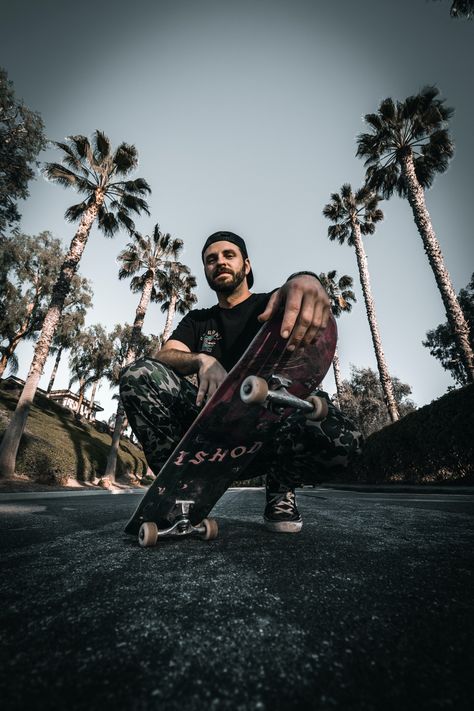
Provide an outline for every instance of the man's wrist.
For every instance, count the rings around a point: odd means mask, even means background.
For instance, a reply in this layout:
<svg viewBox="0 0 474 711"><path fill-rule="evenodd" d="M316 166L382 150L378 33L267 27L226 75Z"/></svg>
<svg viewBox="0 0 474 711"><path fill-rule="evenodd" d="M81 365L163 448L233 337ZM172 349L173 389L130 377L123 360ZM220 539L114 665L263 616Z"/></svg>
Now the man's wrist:
<svg viewBox="0 0 474 711"><path fill-rule="evenodd" d="M318 280L321 284L321 281L316 273L309 271L301 271L294 273L287 278L287 282L296 277L305 275L312 276Z"/></svg>

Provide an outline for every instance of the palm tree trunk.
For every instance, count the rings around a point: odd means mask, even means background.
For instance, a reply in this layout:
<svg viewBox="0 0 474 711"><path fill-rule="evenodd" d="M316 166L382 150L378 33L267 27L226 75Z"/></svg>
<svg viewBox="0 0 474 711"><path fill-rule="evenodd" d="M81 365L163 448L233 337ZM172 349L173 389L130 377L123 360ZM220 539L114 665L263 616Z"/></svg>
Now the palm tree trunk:
<svg viewBox="0 0 474 711"><path fill-rule="evenodd" d="M84 378L80 378L80 383L78 395L78 402L76 408L76 415L80 417L81 411L81 410L84 398L85 388L85 383Z"/></svg>
<svg viewBox="0 0 474 711"><path fill-rule="evenodd" d="M63 348L64 347L60 346L57 352L55 361L51 375L47 390L47 396L49 396L52 390L55 379L61 358L62 356Z"/></svg>
<svg viewBox="0 0 474 711"><path fill-rule="evenodd" d="M33 358L25 384L12 417L3 437L0 447L0 477L13 477L15 470L16 460L19 444L25 428L28 416L49 351L52 340L64 306L65 299L70 290L72 280L83 252L93 223L96 218L100 206L104 199L103 191L97 190L95 202L87 210L83 216L61 268L58 278L53 290L49 307L44 320L40 336L36 344Z"/></svg>
<svg viewBox="0 0 474 711"><path fill-rule="evenodd" d="M367 259L360 232L360 228L354 219L352 226L352 237L354 242L362 289L374 348L385 402L391 421L394 422L399 419L399 413L394 393L393 386L389 373L383 350L376 317L375 306L371 291Z"/></svg>
<svg viewBox="0 0 474 711"><path fill-rule="evenodd" d="M89 411L87 418L90 422L91 421L93 413L93 408L95 400L96 393L100 380L95 380L97 381L94 381L90 400Z"/></svg>
<svg viewBox="0 0 474 711"><path fill-rule="evenodd" d="M112 437L112 443L107 457L106 468L103 478L107 478L115 482L116 469L116 465L121 435L123 430L124 424L126 420L125 411L121 401L119 399L119 403L117 409L114 429Z"/></svg>
<svg viewBox="0 0 474 711"><path fill-rule="evenodd" d="M341 402L342 382L342 378L341 377L339 359L337 345L336 347L332 363L333 367L337 396L338 404L339 406Z"/></svg>
<svg viewBox="0 0 474 711"><path fill-rule="evenodd" d="M431 218L427 209L424 192L416 177L413 156L411 151L404 154L401 159L402 172L406 182L408 200L413 212L415 221L426 253L445 307L447 319L452 330L466 373L468 382L474 382L474 352L470 345L469 326L461 308L451 281L449 273L444 263L442 252L431 222Z"/></svg>
<svg viewBox="0 0 474 711"><path fill-rule="evenodd" d="M129 345L124 361L124 367L128 365L134 361L136 357L138 341L142 333L144 321L149 304L153 287L154 275L154 271L150 270L150 274L146 280L143 288L139 303L137 307Z"/></svg>
<svg viewBox="0 0 474 711"><path fill-rule="evenodd" d="M131 364L136 358L138 340L142 332L145 315L150 302L154 278L154 272L150 269L150 274L145 282L137 309L132 331L129 347L125 356L123 367ZM125 410L119 400L114 430L112 437L112 443L108 455L104 477L115 481L116 465L121 435L125 418Z"/></svg>
<svg viewBox="0 0 474 711"><path fill-rule="evenodd" d="M173 294L170 299L165 325L162 335L162 343L165 343L168 339L171 332L171 329L175 313L177 298L177 294Z"/></svg>

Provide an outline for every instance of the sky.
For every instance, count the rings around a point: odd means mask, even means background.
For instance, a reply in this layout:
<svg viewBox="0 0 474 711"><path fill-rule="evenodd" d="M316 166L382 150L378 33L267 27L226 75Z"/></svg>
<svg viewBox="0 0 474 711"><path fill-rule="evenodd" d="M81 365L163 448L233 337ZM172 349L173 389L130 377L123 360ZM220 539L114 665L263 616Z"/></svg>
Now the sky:
<svg viewBox="0 0 474 711"><path fill-rule="evenodd" d="M336 272L353 276L357 304L338 320L342 376L348 379L351 366L377 368L353 248L329 241L322 208L346 181L356 190L364 181L364 163L355 157L357 135L366 130L363 115L375 111L386 96L402 100L428 84L436 84L455 114L449 125L457 150L447 172L437 176L425 199L456 291L467 285L474 270L474 254L471 224L474 104L472 85L474 22L450 19L449 1L411 0L338 0L161 0L83 0L79 5L69 0L1 0L0 61L14 83L16 95L41 114L50 140L103 130L116 147L122 141L136 145L140 162L134 177L143 177L151 184L150 215L135 221L142 234L151 234L154 224L184 241L182 257L198 280L198 307L209 307L216 301L202 274L201 249L207 236L218 229L232 230L245 238L255 277L254 292L266 292L281 285L294 271ZM412 387L412 398L419 407L444 394L454 381L422 344L427 331L445 320L442 303L407 201L395 197L381 203L385 218L365 241L373 295L384 350L390 373ZM109 331L115 324L133 321L138 300L125 281L119 282L116 257L130 239L123 231L110 240L93 227L79 270L93 283L94 307L88 313L86 326L101 322ZM47 181L39 175L30 185L30 198L20 204L22 232L33 235L48 229L68 246L75 228L63 218L66 207L79 201L76 194ZM144 333L161 333L165 321L158 304L149 306ZM117 408L107 383L97 392L104 420ZM26 377L32 355L31 343L19 347L20 377ZM69 377L65 357L54 387L67 388ZM43 161L59 161L60 152L50 148L39 157ZM46 388L53 363L49 358L40 386ZM331 394L336 390L330 373L323 384Z"/></svg>

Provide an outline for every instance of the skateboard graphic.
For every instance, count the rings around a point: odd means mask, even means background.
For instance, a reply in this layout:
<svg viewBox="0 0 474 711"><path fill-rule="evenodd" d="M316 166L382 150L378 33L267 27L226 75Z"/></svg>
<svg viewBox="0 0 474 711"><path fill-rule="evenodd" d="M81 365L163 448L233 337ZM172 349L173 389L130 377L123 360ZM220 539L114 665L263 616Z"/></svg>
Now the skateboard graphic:
<svg viewBox="0 0 474 711"><path fill-rule="evenodd" d="M288 342L279 336L283 319L281 314L264 324L240 359L211 398L206 403L193 423L161 469L126 526L125 533L137 535L141 546L153 546L162 537L181 537L193 534L207 540L213 540L218 534L217 521L207 516L220 498L233 482L243 478L244 471L264 445L269 442L281 423L296 409L304 410L307 417L318 420L327 416L327 404L325 399L309 395L319 387L331 364L336 346L337 328L332 315L325 330L320 331L314 344L290 352L286 347Z"/></svg>

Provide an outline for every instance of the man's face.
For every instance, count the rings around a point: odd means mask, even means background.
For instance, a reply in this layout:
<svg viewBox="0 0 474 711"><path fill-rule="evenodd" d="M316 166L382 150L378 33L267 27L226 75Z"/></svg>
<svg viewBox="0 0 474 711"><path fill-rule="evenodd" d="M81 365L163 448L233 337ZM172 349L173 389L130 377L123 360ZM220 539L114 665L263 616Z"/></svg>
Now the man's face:
<svg viewBox="0 0 474 711"><path fill-rule="evenodd" d="M219 241L210 245L204 254L204 265L205 275L210 288L218 293L226 295L230 295L241 285L250 269L250 263L248 259L244 259L242 254L239 248L231 242L223 241Z"/></svg>

